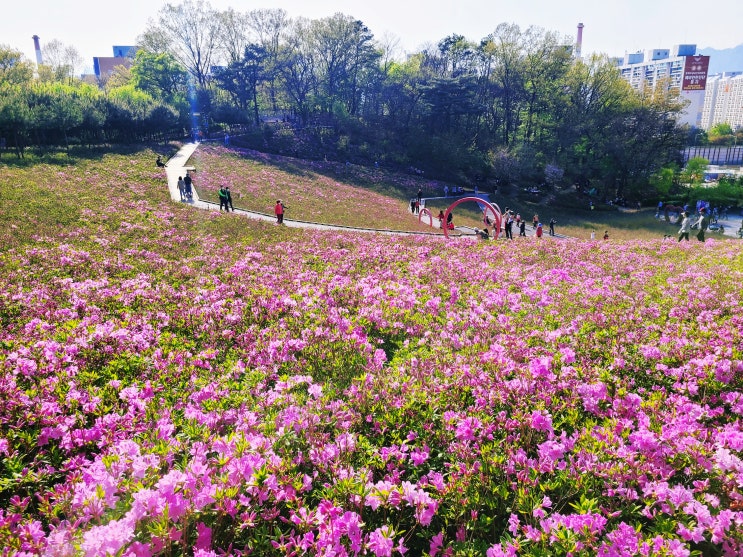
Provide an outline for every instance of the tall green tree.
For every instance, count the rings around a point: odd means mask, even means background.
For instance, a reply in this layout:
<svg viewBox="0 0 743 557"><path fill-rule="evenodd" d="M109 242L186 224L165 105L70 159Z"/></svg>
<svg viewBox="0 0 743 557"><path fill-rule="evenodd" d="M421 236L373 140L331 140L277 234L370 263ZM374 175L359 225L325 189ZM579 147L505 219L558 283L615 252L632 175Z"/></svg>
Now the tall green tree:
<svg viewBox="0 0 743 557"><path fill-rule="evenodd" d="M484 58L489 61L488 78L492 85L492 94L487 98L490 102L489 111L491 130L499 134L500 143L507 146L516 141L518 129L520 124L521 104L525 97L523 67L523 40L522 33L518 25L502 23L498 25L493 33L487 36L481 43L480 49Z"/></svg>
<svg viewBox="0 0 743 557"><path fill-rule="evenodd" d="M279 49L277 61L277 69L281 76L285 87L285 93L294 112L302 124L306 123L317 104L314 100L318 97L318 64L311 37L310 22L304 19L297 19L291 26L287 36L287 43Z"/></svg>
<svg viewBox="0 0 743 557"><path fill-rule="evenodd" d="M282 49L282 40L289 31L291 22L286 13L283 9L259 9L250 11L247 15L247 25L256 37L255 42L263 48L266 54L263 62L265 70L264 74L266 81L269 104L273 112L277 112L282 102L286 97L281 90L280 54Z"/></svg>
<svg viewBox="0 0 743 557"><path fill-rule="evenodd" d="M609 169L608 151L617 124L622 122L624 114L630 108L633 93L629 85L621 77L615 66L605 57L595 55L584 61L576 61L570 68L566 76L564 86L564 103L558 112L558 118L556 131L560 149L561 166L566 169L568 178L582 186L603 187L601 179Z"/></svg>
<svg viewBox="0 0 743 557"><path fill-rule="evenodd" d="M254 117L254 122L257 127L260 123L258 95L259 84L264 80L264 62L268 54L262 46L255 44L249 44L245 49L242 59L232 62L225 68L216 73L216 80L224 90L228 92L234 103L242 110L247 110L252 104Z"/></svg>
<svg viewBox="0 0 743 557"><path fill-rule="evenodd" d="M169 102L174 101L178 95L186 95L188 73L182 65L168 52L154 53L141 49L136 52L134 63L131 68L131 75L134 86L156 98Z"/></svg>
<svg viewBox="0 0 743 557"><path fill-rule="evenodd" d="M361 85L360 81L368 69L378 61L379 55L373 44L373 35L362 22L341 14L336 14L331 17L313 21L310 27L312 43L318 63L316 67L319 71L318 82L321 88L325 112L331 112L335 102L339 102L348 114L356 115L359 109Z"/></svg>

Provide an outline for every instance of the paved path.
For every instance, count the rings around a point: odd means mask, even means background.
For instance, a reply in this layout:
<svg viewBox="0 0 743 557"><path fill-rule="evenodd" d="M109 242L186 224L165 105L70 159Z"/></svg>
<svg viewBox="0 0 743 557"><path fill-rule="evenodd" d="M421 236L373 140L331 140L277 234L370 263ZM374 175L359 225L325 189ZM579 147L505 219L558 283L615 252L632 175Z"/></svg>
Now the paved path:
<svg viewBox="0 0 743 557"><path fill-rule="evenodd" d="M200 200L196 191L193 191L193 201L181 201L178 186L178 177L185 177L187 169L194 169L187 164L190 158L198 147L198 143L187 143L167 162L165 167L171 199L176 202L189 204L204 210L219 211L219 205L216 203ZM328 230L368 232L395 235L439 236L442 234L435 232L422 232L389 230L326 224L322 223L303 221L284 218L284 226L295 228L306 228ZM236 208L234 213L261 220L276 222L275 215Z"/></svg>
<svg viewBox="0 0 743 557"><path fill-rule="evenodd" d="M189 204L204 210L219 211L219 204L199 199L197 191L193 188L193 199L189 201L181 201L178 185L178 177L185 177L187 170L195 168L187 164L198 147L199 143L187 143L175 155L168 160L165 167L171 199L176 202ZM322 230L352 231L367 232L394 235L441 236L440 232L407 231L345 226L311 222L284 218L284 225L294 228L308 228ZM276 223L276 215L236 208L234 213L257 219ZM458 230L464 234L450 237L454 238L477 239L473 229L465 226ZM534 236L535 232L530 223L527 223L526 230L527 236ZM438 220L434 217L434 228L438 231ZM518 237L519 232L514 226L514 238ZM505 233L501 233L498 239L505 239ZM549 237L548 229L545 229L544 237ZM567 238L556 233L555 238ZM451 195L450 199L457 199ZM417 219L418 215L411 215Z"/></svg>
<svg viewBox="0 0 743 557"><path fill-rule="evenodd" d="M717 223L724 227L724 234L720 234L718 231L709 229L705 232L706 239L723 236L737 238L739 229L743 226L743 222L740 217L729 217L725 219L719 218ZM672 237L678 237L678 229L680 225L680 221L670 222L672 226L669 230ZM696 222L698 218L698 213L691 213L692 224ZM658 221L664 224L668 224L662 214L660 217L656 217ZM692 229L689 236L692 238L696 236L698 230Z"/></svg>

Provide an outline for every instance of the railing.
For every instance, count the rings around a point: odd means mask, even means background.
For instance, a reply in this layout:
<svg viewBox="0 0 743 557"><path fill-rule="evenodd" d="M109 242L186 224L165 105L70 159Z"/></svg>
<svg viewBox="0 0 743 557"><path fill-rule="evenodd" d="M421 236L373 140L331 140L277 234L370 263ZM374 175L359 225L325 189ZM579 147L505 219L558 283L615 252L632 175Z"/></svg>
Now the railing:
<svg viewBox="0 0 743 557"><path fill-rule="evenodd" d="M743 145L731 146L706 145L700 146L687 147L684 151L684 164L691 158L700 157L708 160L710 164L721 165L743 165Z"/></svg>

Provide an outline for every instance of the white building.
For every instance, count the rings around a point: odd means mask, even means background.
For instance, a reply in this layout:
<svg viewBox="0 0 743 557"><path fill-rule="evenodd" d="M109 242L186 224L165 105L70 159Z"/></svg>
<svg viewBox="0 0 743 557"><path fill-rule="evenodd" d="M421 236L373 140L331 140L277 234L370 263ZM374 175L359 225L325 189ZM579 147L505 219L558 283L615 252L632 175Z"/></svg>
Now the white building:
<svg viewBox="0 0 743 557"><path fill-rule="evenodd" d="M617 62L621 75L636 91L646 87L653 88L661 85L680 91L682 99L688 101L688 105L680 116L679 123L697 127L701 127L709 56L696 55L696 44L675 45L672 49L658 49L627 54Z"/></svg>
<svg viewBox="0 0 743 557"><path fill-rule="evenodd" d="M700 129L708 130L717 123L728 123L734 131L743 127L743 72L727 72L722 74L718 74L710 77L707 82Z"/></svg>

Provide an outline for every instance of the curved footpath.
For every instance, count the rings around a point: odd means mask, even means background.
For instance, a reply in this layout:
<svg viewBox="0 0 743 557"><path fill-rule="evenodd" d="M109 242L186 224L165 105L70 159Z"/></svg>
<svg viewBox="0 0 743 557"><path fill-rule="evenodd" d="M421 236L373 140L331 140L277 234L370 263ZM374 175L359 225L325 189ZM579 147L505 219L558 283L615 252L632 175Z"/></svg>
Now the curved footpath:
<svg viewBox="0 0 743 557"><path fill-rule="evenodd" d="M198 143L187 143L173 157L168 160L165 167L171 199L177 202L181 202L178 187L178 176L185 177L186 171L195 169L186 164L198 146ZM371 232L383 234L400 235L440 236L440 233L428 232L403 231L334 225L289 219L284 218L284 225L289 227L345 231ZM251 218L273 222L277 221L275 215L235 208L234 213L244 215ZM200 209L215 211L219 211L219 204L201 200L194 188L193 193L193 200L188 203Z"/></svg>
<svg viewBox="0 0 743 557"><path fill-rule="evenodd" d="M176 202L182 202L178 188L178 177L185 177L187 170L192 170L196 168L187 164L200 143L187 143L166 163L165 167L171 199ZM283 222L287 227L329 230L366 232L394 235L441 236L441 232L409 231L382 229L336 225L289 219L285 218ZM277 221L275 215L237 208L233 212L251 218L273 222ZM186 202L196 207L204 210L219 211L219 205L214 202L200 200L194 187L193 192L193 200ZM474 233L454 237L458 238L474 239L478 237ZM534 231L527 225L527 236L534 236ZM553 238L566 238L568 237L557 233ZM502 233L498 239L504 239L506 234ZM545 230L545 237L549 237Z"/></svg>
<svg viewBox="0 0 743 557"><path fill-rule="evenodd" d="M198 147L199 143L187 143L174 156L170 158L165 167L171 199L177 202L181 202L177 184L179 176L185 176L187 170L195 170L187 164L190 158ZM394 235L440 236L440 232L408 231L381 229L335 225L289 219L284 218L284 224L289 227L331 230L369 232ZM251 218L273 222L277 219L274 215L237 208L234 213L244 215ZM218 211L219 207L217 203L200 200L194 188L193 193L193 200L188 203L200 209ZM725 228L724 236L737 237L737 223L729 219L719 221ZM711 231L707 231L707 237L714 237L718 235ZM527 225L527 235L534 235L533 231ZM554 238L566 238L568 237L557 233ZM458 238L474 238L474 235L465 235ZM506 238L503 233L498 238ZM549 233L545 233L545 237L549 237Z"/></svg>

